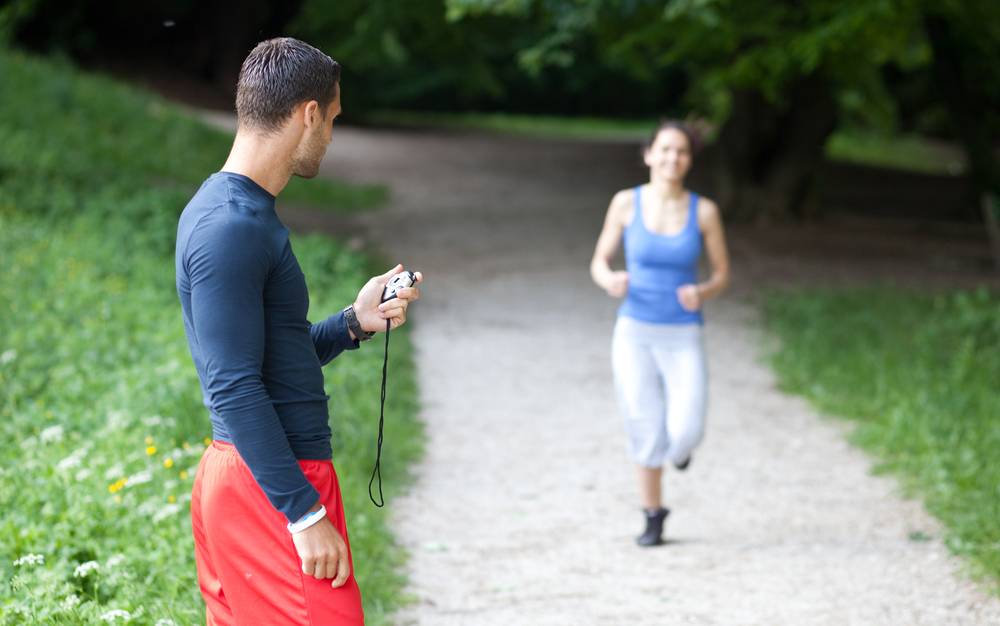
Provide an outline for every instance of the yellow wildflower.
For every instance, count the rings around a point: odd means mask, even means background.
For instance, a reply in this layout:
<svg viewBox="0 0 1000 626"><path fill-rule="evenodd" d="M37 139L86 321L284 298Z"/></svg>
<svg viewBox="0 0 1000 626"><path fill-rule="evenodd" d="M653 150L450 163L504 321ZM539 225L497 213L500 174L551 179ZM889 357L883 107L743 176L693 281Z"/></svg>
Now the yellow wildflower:
<svg viewBox="0 0 1000 626"><path fill-rule="evenodd" d="M148 445L152 444L153 440L154 439L150 436L147 436L145 439L145 443Z"/></svg>
<svg viewBox="0 0 1000 626"><path fill-rule="evenodd" d="M176 499L174 495L170 495L168 499L170 503L172 503L176 502Z"/></svg>
<svg viewBox="0 0 1000 626"><path fill-rule="evenodd" d="M170 468L173 464L173 463L172 459L169 458L164 461L165 468L166 467Z"/></svg>
<svg viewBox="0 0 1000 626"><path fill-rule="evenodd" d="M182 471L180 474L180 478L183 479L185 479L189 476L188 475L186 471Z"/></svg>
<svg viewBox="0 0 1000 626"><path fill-rule="evenodd" d="M146 449L146 451L147 455L151 455L155 454L157 450L155 446L149 445Z"/></svg>

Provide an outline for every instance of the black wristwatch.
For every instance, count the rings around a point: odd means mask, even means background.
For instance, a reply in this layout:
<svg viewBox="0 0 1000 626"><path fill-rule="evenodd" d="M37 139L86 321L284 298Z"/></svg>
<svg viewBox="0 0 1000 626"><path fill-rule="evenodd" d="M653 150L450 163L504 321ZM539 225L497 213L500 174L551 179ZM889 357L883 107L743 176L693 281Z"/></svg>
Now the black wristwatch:
<svg viewBox="0 0 1000 626"><path fill-rule="evenodd" d="M359 322L352 303L343 310L344 315L349 328L360 342L369 341L375 334L375 332L364 331Z"/></svg>

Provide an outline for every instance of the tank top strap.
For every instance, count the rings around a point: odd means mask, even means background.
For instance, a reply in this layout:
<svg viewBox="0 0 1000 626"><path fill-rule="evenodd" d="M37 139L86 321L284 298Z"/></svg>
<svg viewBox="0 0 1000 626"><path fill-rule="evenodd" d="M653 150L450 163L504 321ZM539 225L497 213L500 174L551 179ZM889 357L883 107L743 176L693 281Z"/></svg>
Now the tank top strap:
<svg viewBox="0 0 1000 626"><path fill-rule="evenodd" d="M700 232L700 227L698 223L698 213L697 208L700 195L692 191L689 191L690 198L689 213L688 226L693 225L696 232Z"/></svg>
<svg viewBox="0 0 1000 626"><path fill-rule="evenodd" d="M644 226L642 218L642 210L641 193L642 185L633 188L634 194L634 212L633 219L629 226L637 224L639 229L644 229Z"/></svg>

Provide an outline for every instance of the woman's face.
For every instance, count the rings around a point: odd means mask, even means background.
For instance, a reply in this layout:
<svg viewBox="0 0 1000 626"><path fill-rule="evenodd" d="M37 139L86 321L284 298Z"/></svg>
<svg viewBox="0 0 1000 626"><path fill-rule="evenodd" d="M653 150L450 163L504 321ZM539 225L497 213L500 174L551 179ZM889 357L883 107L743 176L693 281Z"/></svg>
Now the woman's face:
<svg viewBox="0 0 1000 626"><path fill-rule="evenodd" d="M644 158L646 165L650 167L651 178L669 181L682 181L690 168L692 162L691 147L685 134L680 130L673 128L666 128L658 133L654 141L645 153Z"/></svg>

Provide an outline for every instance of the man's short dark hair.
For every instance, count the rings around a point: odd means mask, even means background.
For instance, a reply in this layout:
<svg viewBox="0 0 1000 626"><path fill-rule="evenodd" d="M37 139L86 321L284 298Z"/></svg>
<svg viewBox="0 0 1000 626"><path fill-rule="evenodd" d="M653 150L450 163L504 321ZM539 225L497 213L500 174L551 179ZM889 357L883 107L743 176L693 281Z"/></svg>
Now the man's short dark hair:
<svg viewBox="0 0 1000 626"><path fill-rule="evenodd" d="M337 94L341 71L339 64L317 49L295 38L276 38L261 42L253 49L242 65L237 86L236 106L240 128L268 134L279 131L296 108L304 102L316 100L323 115Z"/></svg>

